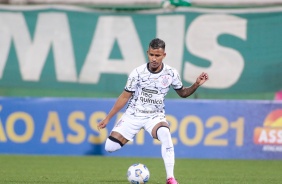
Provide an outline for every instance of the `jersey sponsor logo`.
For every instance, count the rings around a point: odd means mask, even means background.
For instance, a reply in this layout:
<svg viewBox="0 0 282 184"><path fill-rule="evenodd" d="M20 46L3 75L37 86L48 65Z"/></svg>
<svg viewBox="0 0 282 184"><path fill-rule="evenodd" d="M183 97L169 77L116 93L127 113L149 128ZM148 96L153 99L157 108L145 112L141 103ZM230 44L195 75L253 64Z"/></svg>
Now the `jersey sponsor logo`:
<svg viewBox="0 0 282 184"><path fill-rule="evenodd" d="M141 97L140 95L139 100L143 103L158 104L163 104L163 100L161 99L152 99L153 95L152 93L145 92L142 88Z"/></svg>
<svg viewBox="0 0 282 184"><path fill-rule="evenodd" d="M145 103L156 104L163 104L163 100L158 99L154 99L146 98L141 96L140 98L139 98L141 102Z"/></svg>
<svg viewBox="0 0 282 184"><path fill-rule="evenodd" d="M157 90L145 89L147 88L142 88L142 91L149 93L158 94L158 91Z"/></svg>

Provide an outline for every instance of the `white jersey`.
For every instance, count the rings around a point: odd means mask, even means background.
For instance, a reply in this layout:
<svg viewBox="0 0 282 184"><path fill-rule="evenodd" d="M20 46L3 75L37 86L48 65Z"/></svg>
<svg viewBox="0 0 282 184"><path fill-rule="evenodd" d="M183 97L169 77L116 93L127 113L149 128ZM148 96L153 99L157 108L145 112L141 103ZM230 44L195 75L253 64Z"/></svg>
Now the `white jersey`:
<svg viewBox="0 0 282 184"><path fill-rule="evenodd" d="M164 99L170 88L171 87L176 90L181 89L183 86L178 73L175 69L163 63L163 66L160 72L155 73L151 72L148 68L150 64L146 63L134 69L129 76L125 88L125 90L129 92L133 92L133 95L129 102L128 106L126 110L126 114L131 115L136 115L141 116L146 114L157 113L159 112L164 113L165 110Z"/></svg>

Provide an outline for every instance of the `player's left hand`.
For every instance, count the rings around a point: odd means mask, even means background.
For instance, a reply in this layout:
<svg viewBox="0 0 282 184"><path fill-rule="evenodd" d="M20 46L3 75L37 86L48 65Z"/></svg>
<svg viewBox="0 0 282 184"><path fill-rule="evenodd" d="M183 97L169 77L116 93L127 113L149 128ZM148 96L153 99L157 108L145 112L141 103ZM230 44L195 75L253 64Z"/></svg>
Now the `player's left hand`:
<svg viewBox="0 0 282 184"><path fill-rule="evenodd" d="M204 72L202 72L197 79L196 82L199 86L206 82L209 78L208 74Z"/></svg>

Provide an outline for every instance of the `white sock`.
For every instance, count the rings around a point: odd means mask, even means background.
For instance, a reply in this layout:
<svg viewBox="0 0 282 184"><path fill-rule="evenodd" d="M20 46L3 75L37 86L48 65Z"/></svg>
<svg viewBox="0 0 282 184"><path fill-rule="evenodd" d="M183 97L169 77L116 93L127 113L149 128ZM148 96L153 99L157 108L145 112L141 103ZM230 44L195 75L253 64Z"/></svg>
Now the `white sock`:
<svg viewBox="0 0 282 184"><path fill-rule="evenodd" d="M114 139L115 138L110 137L108 138L107 138L105 146L105 150L108 152L113 152L119 150L122 146L121 147L121 143L117 142L119 141Z"/></svg>
<svg viewBox="0 0 282 184"><path fill-rule="evenodd" d="M175 161L174 148L169 130L167 127L160 127L157 131L157 135L159 140L160 140L162 145L161 148L162 155L164 162L165 167L167 176L167 178L174 177L174 165Z"/></svg>

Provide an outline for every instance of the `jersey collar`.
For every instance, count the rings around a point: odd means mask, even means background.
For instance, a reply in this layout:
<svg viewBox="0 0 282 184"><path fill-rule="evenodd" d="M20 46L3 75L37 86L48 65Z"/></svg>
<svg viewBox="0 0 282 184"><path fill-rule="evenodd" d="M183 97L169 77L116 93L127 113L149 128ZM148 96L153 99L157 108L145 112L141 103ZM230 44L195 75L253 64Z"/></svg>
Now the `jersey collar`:
<svg viewBox="0 0 282 184"><path fill-rule="evenodd" d="M147 63L147 68L150 73L155 74L159 73L163 70L164 66L164 63L162 63L161 71L160 69L158 72L154 72L149 69L149 63Z"/></svg>

